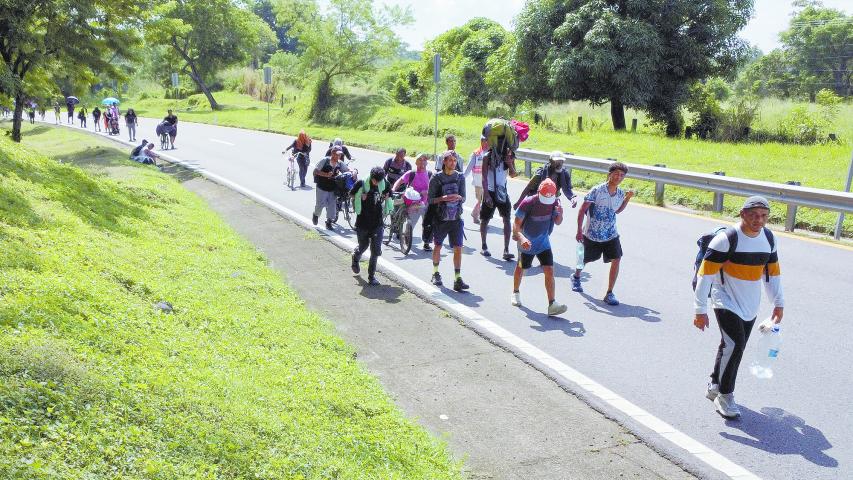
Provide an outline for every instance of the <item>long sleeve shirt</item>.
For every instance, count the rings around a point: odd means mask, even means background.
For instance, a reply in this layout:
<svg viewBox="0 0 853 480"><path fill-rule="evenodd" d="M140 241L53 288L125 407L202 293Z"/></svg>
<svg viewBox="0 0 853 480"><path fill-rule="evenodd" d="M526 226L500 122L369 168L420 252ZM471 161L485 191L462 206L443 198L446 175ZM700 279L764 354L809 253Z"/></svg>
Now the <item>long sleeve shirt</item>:
<svg viewBox="0 0 853 480"><path fill-rule="evenodd" d="M729 310L748 322L757 317L760 304L762 284L769 299L775 307L784 307L784 302L778 257L775 245L772 249L766 235L762 232L755 237L746 236L738 223L736 230L738 238L735 250L729 257L730 242L724 230L718 233L711 242L697 273L697 285L694 298L695 314L708 313L709 292L712 308ZM765 264L770 281L765 281Z"/></svg>

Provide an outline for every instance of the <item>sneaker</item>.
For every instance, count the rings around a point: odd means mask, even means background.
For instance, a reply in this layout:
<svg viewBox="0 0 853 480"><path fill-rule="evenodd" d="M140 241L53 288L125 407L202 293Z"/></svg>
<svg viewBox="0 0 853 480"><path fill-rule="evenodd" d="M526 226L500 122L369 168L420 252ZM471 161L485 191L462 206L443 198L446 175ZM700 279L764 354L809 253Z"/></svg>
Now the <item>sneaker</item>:
<svg viewBox="0 0 853 480"><path fill-rule="evenodd" d="M368 285L373 286L379 286L380 284L380 282L374 277L369 277L368 280Z"/></svg>
<svg viewBox="0 0 853 480"><path fill-rule="evenodd" d="M555 301L548 306L548 316L554 316L559 315L567 311L567 306L556 301Z"/></svg>
<svg viewBox="0 0 853 480"><path fill-rule="evenodd" d="M428 252L432 251L432 247L429 244L425 243L422 248L424 250L422 251Z"/></svg>
<svg viewBox="0 0 853 480"><path fill-rule="evenodd" d="M441 277L440 273L436 272L432 275L431 279L431 283L436 286L440 287L443 286L442 278Z"/></svg>
<svg viewBox="0 0 853 480"><path fill-rule="evenodd" d="M619 305L619 301L617 300L615 296L612 292L608 292L605 296L603 300L606 304L613 306Z"/></svg>
<svg viewBox="0 0 853 480"><path fill-rule="evenodd" d="M463 281L461 277L459 277L454 280L453 290L460 292L469 289L469 285L468 285Z"/></svg>
<svg viewBox="0 0 853 480"><path fill-rule="evenodd" d="M739 417L741 414L739 407L735 402L733 393L725 394L719 393L714 400L717 413L728 419L733 419Z"/></svg>
<svg viewBox="0 0 853 480"><path fill-rule="evenodd" d="M354 253L353 255L352 253L352 259L351 268L354 274L359 274L360 272L360 268L359 261Z"/></svg>
<svg viewBox="0 0 853 480"><path fill-rule="evenodd" d="M709 383L707 389L706 396L709 400L714 401L719 394L719 384Z"/></svg>
<svg viewBox="0 0 853 480"><path fill-rule="evenodd" d="M582 293L583 289L581 285L581 281L579 277L572 275L572 291Z"/></svg>
<svg viewBox="0 0 853 480"><path fill-rule="evenodd" d="M522 303L520 299L520 292L513 292L511 295L511 305L514 306L518 307L522 306Z"/></svg>
<svg viewBox="0 0 853 480"><path fill-rule="evenodd" d="M502 255L503 260L507 261L511 261L515 258L514 254L512 254L508 252L504 252L503 257Z"/></svg>
<svg viewBox="0 0 853 480"><path fill-rule="evenodd" d="M316 215L312 215L312 222L315 227L318 223L318 216Z"/></svg>
<svg viewBox="0 0 853 480"><path fill-rule="evenodd" d="M481 255L485 257L491 257L491 253L489 252L488 248L484 246L481 251Z"/></svg>
<svg viewBox="0 0 853 480"><path fill-rule="evenodd" d="M325 228L328 230L332 230L333 229L332 222L331 220L326 220L325 224Z"/></svg>

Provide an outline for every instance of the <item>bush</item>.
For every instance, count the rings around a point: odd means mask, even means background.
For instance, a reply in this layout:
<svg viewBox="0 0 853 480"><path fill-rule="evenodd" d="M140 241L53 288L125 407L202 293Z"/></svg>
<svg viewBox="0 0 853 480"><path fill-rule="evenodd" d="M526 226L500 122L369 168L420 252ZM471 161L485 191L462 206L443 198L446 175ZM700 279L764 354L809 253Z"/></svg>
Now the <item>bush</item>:
<svg viewBox="0 0 853 480"><path fill-rule="evenodd" d="M716 130L713 135L715 140L734 142L746 140L749 138L752 124L757 119L758 106L754 99L748 98L744 98L723 110Z"/></svg>
<svg viewBox="0 0 853 480"><path fill-rule="evenodd" d="M804 106L797 106L783 119L779 126L778 131L780 136L790 142L800 144L810 144L817 143L821 137L826 124L817 114L810 112L808 108Z"/></svg>
<svg viewBox="0 0 853 480"><path fill-rule="evenodd" d="M690 129L701 139L713 138L722 119L723 115L723 110L712 89L698 82L690 88L690 95L687 105L687 110L693 114L693 119Z"/></svg>

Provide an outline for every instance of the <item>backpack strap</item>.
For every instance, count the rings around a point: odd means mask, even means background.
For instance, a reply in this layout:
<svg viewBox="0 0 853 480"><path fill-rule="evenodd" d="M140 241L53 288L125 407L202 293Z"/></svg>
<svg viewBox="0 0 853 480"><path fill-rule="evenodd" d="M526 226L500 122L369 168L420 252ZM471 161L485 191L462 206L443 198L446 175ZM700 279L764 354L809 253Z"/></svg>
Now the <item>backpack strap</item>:
<svg viewBox="0 0 853 480"><path fill-rule="evenodd" d="M738 239L737 228L730 226L725 228L725 233L729 243L729 247L726 256L726 262L735 253L737 247ZM720 273L721 284L724 284L725 282L723 274L723 269L721 268L719 273Z"/></svg>
<svg viewBox="0 0 853 480"><path fill-rule="evenodd" d="M763 226L764 233L770 246L770 254L772 254L775 248L775 238L771 230ZM769 282L770 278L769 277L769 273L768 264L766 263L764 267L765 279L766 282Z"/></svg>

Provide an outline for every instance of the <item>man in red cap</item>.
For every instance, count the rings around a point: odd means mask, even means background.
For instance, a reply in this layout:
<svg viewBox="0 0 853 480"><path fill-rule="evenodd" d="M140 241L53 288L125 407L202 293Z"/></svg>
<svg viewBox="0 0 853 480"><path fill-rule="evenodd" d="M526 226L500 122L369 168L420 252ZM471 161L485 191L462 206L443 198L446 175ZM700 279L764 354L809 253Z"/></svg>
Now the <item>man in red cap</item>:
<svg viewBox="0 0 853 480"><path fill-rule="evenodd" d="M563 218L563 211L560 202L556 197L557 189L556 184L550 179L546 179L540 183L537 194L530 195L521 201L516 211L513 229L513 239L518 243L519 257L514 273L514 281L511 302L513 306L521 306L520 293L519 289L524 271L531 267L534 256L538 259L545 276L545 286L548 299L548 316L563 314L567 310L566 306L555 301L555 288L553 258L549 237L555 225L559 225Z"/></svg>

